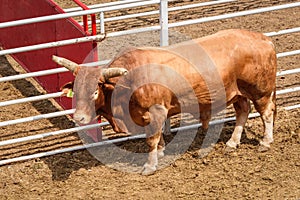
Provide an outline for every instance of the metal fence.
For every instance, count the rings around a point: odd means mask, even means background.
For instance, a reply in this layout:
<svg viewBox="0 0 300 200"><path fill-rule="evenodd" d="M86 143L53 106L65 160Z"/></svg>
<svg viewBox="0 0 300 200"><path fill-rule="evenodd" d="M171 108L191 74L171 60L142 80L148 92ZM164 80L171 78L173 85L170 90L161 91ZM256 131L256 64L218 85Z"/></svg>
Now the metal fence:
<svg viewBox="0 0 300 200"><path fill-rule="evenodd" d="M104 33L104 23L109 21L120 20L144 16L159 14L160 23L158 25L122 31L107 33L107 37L111 37L157 30L160 30L160 43L162 47L168 45L168 32L169 28L219 20L267 12L296 7L300 6L300 2L293 3L250 10L215 16L177 22L175 23L168 23L168 12L171 12L180 10L212 5L232 2L235 0L219 0L176 7L168 8L168 0L128 0L126 1L120 1L90 6L90 10L83 11L79 8L66 9L67 13L19 20L15 21L0 23L0 30L2 28L46 21L85 15L92 14L99 14L100 18L99 23L100 33ZM110 143L145 137L144 135L135 136L85 145L76 146L47 152L24 156L4 160L0 160L0 165L18 161L47 156L91 147L104 145ZM56 46L60 46L82 42L97 40L103 37L103 35L86 37L67 40L10 49L0 51L0 55L4 55L36 50ZM51 132L25 137L0 141L0 146L8 145L27 141L36 140L56 135L91 129L102 126L108 125L108 122L98 124L90 125ZM160 4L160 10L126 15L118 17L104 18L106 12L123 9L131 8L155 4ZM50 113L24 118L0 122L0 127L21 123L67 115L74 113L74 109ZM5 77L0 78L0 82L10 81L64 72L68 70L64 68L53 69ZM0 107L22 103L42 100L61 96L62 92L55 93L0 102ZM300 32L300 26L295 28L266 33L267 36L274 36L293 33ZM278 58L300 54L300 50L293 50L295 51L284 52L276 54ZM292 92L300 91L300 87L294 87L277 91L278 95L284 94ZM300 68L278 72L277 77L300 72ZM96 66L106 64L109 60L85 64L89 66ZM221 120L212 121L211 124L222 123L236 119L232 117ZM286 110L300 108L300 104L285 107ZM200 124L180 128L185 129L193 128L201 126ZM251 118L259 116L259 113L252 113L249 117ZM170 131L176 131L179 129L173 129Z"/></svg>

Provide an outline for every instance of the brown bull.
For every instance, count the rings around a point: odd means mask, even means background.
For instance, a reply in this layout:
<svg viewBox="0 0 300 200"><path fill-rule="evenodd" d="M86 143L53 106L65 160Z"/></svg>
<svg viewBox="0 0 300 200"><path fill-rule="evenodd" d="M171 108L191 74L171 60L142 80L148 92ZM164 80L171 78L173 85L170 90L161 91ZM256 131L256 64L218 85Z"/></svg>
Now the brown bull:
<svg viewBox="0 0 300 200"><path fill-rule="evenodd" d="M158 161L158 156L163 155L164 145L161 130L163 122L171 116L179 113L183 110L193 114L201 112L199 118L202 123L202 128L206 130L211 119L212 109L219 111L232 103L236 112L236 123L231 139L225 144L229 147L235 148L239 145L242 132L250 110L250 99L253 103L256 109L260 113L264 126L264 137L260 143L261 147L269 148L273 140L273 126L276 109L275 97L276 55L272 41L262 34L241 30L225 30L212 35L166 48L139 48L126 51L118 56L105 68L91 68L81 67L74 63L63 58L54 57L54 61L73 71L76 76L75 86L79 92L76 96L77 100L74 117L76 121L86 124L94 118L93 111L94 109L108 120L116 132L125 132L133 125L124 121L124 115L138 125L146 127L147 143L150 148L148 160L144 166L142 174L150 174L155 171ZM112 102L112 97L117 89L118 91L116 102ZM129 95L122 95L122 92L130 90ZM176 74L183 78L177 80ZM222 84L216 84L220 78ZM215 70L210 70L213 63ZM192 95L196 100L196 110L194 101ZM200 47L198 52L195 46ZM185 80L184 84L179 80ZM222 89L225 95L222 97ZM207 61L210 57L211 62ZM188 87L192 88L191 92ZM128 107L129 111L125 112Z"/></svg>

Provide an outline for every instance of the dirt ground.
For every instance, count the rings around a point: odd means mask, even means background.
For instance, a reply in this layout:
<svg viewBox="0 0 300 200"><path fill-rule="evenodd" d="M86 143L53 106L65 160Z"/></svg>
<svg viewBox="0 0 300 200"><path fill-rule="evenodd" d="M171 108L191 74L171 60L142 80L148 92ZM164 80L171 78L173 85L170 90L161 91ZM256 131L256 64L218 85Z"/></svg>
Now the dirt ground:
<svg viewBox="0 0 300 200"><path fill-rule="evenodd" d="M288 111L282 107L299 104L300 92L295 92L284 95L277 95L278 113L275 125L274 136L274 142L270 151L262 153L257 151L258 141L262 136L262 124L259 118L248 120L239 148L234 152L228 154L224 153L225 142L230 138L235 123L226 123L219 139L213 150L206 156L199 159L196 155L202 138L197 138L187 152L171 164L150 176L142 176L136 173L127 173L113 169L101 163L86 150L77 151L0 166L0 199L291 199L295 200L300 198L300 108ZM185 38L195 38L210 34L222 29L235 28L242 28L262 32L268 32L300 26L300 7L220 21L188 26L172 29L170 42L174 43ZM76 133L49 137L41 140L0 147L0 160L82 144ZM277 1L267 0L262 1L250 0L242 0L230 4L194 9L187 12L181 11L170 15L170 22L245 10L266 6L276 5L298 1L281 0ZM66 117L59 117L48 120L42 120L10 126L0 127L0 141L73 127L73 122ZM0 122L60 110L49 101L39 101L0 108ZM27 96L33 96L45 93L30 79L0 83L0 101L4 101ZM152 34L135 35L125 42L123 38L109 38L107 43L100 44L102 49L112 45L117 48L106 49L109 56L113 55L119 48L129 45L159 45L157 32ZM278 52L290 51L300 49L300 32L281 36L272 37ZM154 24L157 20L153 18L139 18L120 23L113 22L106 24L107 32L121 30L127 28ZM8 56L1 56L0 61L0 76L6 76L21 73L20 67ZM300 86L300 73L277 78L277 89L281 90L285 88ZM299 68L300 55L278 58L278 71ZM135 152L146 146L143 140L127 142L123 145ZM64 8L76 6L71 1L56 0ZM125 11L108 13L109 17L137 11L133 9ZM201 2L196 0L180 1L170 6ZM88 4L104 2L100 0L84 0ZM142 9L151 10L155 8L150 6ZM145 43L145 36L150 40ZM101 150L106 151L104 146Z"/></svg>

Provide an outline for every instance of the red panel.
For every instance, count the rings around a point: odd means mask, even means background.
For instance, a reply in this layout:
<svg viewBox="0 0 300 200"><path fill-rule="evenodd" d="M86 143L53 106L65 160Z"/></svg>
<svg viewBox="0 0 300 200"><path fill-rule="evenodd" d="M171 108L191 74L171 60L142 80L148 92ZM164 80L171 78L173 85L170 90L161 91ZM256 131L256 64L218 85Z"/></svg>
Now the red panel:
<svg viewBox="0 0 300 200"><path fill-rule="evenodd" d="M1 29L0 30L0 42L3 48L7 49L31 45L81 37L87 36L84 30L77 22L70 18L71 19L65 19L53 21L31 24ZM59 67L51 59L53 54L65 57L78 63L89 62L93 61L94 57L92 55L87 58L87 57L93 48L93 41L84 43L46 49L16 54L12 55L24 69L30 72L45 70ZM63 13L63 11L57 4L50 0L1 0L0 9L0 22L3 22L29 18L49 15L53 15L59 13ZM45 88L47 92L55 92L59 91L60 87L67 82L73 80L72 73L66 73L37 77L37 81ZM70 99L60 98L56 100L66 109L68 109L72 107Z"/></svg>

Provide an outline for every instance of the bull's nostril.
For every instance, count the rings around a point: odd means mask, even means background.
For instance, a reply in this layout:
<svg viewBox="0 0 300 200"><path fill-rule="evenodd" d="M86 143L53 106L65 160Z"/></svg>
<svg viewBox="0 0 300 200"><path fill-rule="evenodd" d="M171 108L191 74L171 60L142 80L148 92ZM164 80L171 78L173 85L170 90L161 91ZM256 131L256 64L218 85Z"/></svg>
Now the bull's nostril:
<svg viewBox="0 0 300 200"><path fill-rule="evenodd" d="M81 123L85 121L85 117L83 116L78 115L74 115L74 120Z"/></svg>
<svg viewBox="0 0 300 200"><path fill-rule="evenodd" d="M78 121L82 122L86 119L83 117Z"/></svg>

